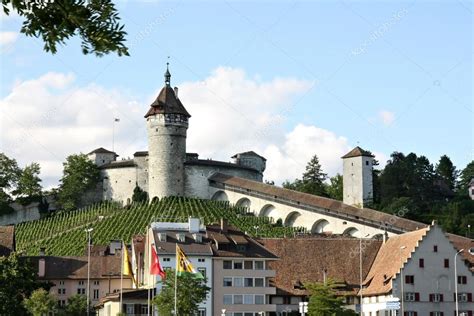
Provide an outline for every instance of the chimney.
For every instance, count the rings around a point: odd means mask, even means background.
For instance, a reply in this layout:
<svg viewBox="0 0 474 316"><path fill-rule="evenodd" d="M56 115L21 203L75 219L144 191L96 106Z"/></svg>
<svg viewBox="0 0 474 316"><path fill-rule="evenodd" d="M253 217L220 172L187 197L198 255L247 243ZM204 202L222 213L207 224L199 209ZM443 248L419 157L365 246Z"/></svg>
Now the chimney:
<svg viewBox="0 0 474 316"><path fill-rule="evenodd" d="M228 224L226 219L222 218L221 219L221 232L226 233L227 233L228 229Z"/></svg>
<svg viewBox="0 0 474 316"><path fill-rule="evenodd" d="M178 87L174 87L174 89L175 97L178 98Z"/></svg>
<svg viewBox="0 0 474 316"><path fill-rule="evenodd" d="M45 252L46 248L44 247L40 247L39 254L39 256L45 256Z"/></svg>
<svg viewBox="0 0 474 316"><path fill-rule="evenodd" d="M45 277L45 258L40 258L38 262L38 277Z"/></svg>

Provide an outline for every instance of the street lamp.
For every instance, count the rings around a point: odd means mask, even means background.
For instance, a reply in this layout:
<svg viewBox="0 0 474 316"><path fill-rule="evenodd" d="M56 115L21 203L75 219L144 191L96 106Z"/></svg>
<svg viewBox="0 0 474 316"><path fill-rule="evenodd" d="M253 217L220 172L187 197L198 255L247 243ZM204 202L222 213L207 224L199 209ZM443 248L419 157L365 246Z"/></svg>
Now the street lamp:
<svg viewBox="0 0 474 316"><path fill-rule="evenodd" d="M226 309L222 309L221 312L222 312L221 316L226 316Z"/></svg>
<svg viewBox="0 0 474 316"><path fill-rule="evenodd" d="M406 246L401 246L399 249L400 264L401 280L401 315L404 315L404 284L403 267L402 256L401 254L402 250L406 248Z"/></svg>
<svg viewBox="0 0 474 316"><path fill-rule="evenodd" d="M359 238L359 249L360 257L359 255L360 275L360 315L363 315L363 295L362 290L363 284L363 278L362 273L363 275L362 262L362 238L365 238L369 236L371 234L367 234L364 236Z"/></svg>
<svg viewBox="0 0 474 316"><path fill-rule="evenodd" d="M465 249L461 249L455 254L454 259L455 277L455 281L454 279L455 285L455 294L456 316L460 315L459 314L458 299L458 288L457 271L457 262L456 260L457 256Z"/></svg>
<svg viewBox="0 0 474 316"><path fill-rule="evenodd" d="M87 237L88 258L87 275L87 295L86 293L87 299L87 316L89 316L90 310L90 254L91 238L91 234L93 230L93 228L87 228L89 229L85 229L85 230Z"/></svg>

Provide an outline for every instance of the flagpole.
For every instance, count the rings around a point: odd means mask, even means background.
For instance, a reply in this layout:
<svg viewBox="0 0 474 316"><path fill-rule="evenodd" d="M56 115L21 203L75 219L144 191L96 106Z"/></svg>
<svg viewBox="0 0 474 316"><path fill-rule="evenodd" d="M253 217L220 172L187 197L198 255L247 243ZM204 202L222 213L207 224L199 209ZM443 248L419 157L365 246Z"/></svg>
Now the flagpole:
<svg viewBox="0 0 474 316"><path fill-rule="evenodd" d="M123 262L124 244L122 240L121 262L121 272L120 289L120 309L119 307L120 313L122 313L122 301L123 283Z"/></svg>
<svg viewBox="0 0 474 316"><path fill-rule="evenodd" d="M115 122L115 118L114 118L113 122L113 126L112 141L112 150L114 153L114 138Z"/></svg>
<svg viewBox="0 0 474 316"><path fill-rule="evenodd" d="M177 316L177 289L178 285L177 283L178 263L179 265L178 260L177 242L176 245L176 251L175 256L176 260L175 273L175 300L174 304L175 316Z"/></svg>

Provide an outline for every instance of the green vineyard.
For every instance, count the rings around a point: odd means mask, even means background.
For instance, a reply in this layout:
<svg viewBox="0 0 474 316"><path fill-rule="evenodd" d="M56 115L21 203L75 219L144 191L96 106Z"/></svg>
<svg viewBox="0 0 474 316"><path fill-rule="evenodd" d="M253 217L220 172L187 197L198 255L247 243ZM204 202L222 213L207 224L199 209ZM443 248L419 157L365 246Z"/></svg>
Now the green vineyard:
<svg viewBox="0 0 474 316"><path fill-rule="evenodd" d="M171 222L186 222L190 216L200 218L205 225L219 222L221 218L227 219L230 224L235 226L252 236L267 237L277 237L292 236L297 233L305 232L304 228L282 227L275 226L269 217L257 217L247 213L247 208L232 206L227 202L176 197L169 197L153 203L137 203L127 207L123 207L117 203L107 202L96 204L80 210L68 212L58 212L48 217L35 221L23 223L16 226L16 242L17 250L27 255L38 255L40 247L45 247L47 255L66 256L74 256L83 255L86 244L85 228L93 227L93 245L106 245L112 240L123 240L130 242L132 235L145 233L147 227L152 221Z"/></svg>

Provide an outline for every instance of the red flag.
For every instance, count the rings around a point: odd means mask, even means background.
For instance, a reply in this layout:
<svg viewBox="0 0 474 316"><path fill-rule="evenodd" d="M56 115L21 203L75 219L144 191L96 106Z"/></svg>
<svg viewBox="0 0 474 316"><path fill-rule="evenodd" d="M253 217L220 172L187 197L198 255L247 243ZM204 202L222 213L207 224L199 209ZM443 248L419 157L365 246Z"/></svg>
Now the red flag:
<svg viewBox="0 0 474 316"><path fill-rule="evenodd" d="M154 245L152 245L152 261L150 269L150 274L153 275L159 275L163 278L165 278L166 274L160 264L156 250Z"/></svg>

